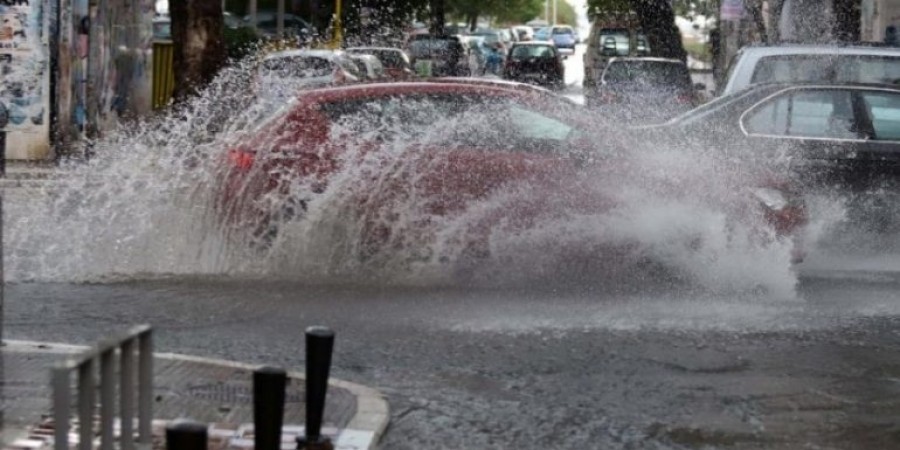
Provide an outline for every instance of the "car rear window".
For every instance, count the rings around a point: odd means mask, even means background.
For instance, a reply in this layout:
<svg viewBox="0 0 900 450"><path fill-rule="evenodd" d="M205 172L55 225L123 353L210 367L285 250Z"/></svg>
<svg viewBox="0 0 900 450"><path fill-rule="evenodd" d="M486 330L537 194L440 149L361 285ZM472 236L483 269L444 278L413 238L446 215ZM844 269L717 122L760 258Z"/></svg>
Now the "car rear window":
<svg viewBox="0 0 900 450"><path fill-rule="evenodd" d="M287 57L281 57L264 60L262 64L262 71L268 75L287 78L296 78L323 77L328 76L332 73L333 69L332 63L326 59L317 57L297 56L291 56Z"/></svg>
<svg viewBox="0 0 900 450"><path fill-rule="evenodd" d="M603 81L609 84L638 83L659 86L691 86L690 73L685 65L677 62L651 61L636 61L612 61L604 72Z"/></svg>
<svg viewBox="0 0 900 450"><path fill-rule="evenodd" d="M768 83L815 82L851 82L900 84L900 57L888 56L856 55L780 55L761 58L757 64L751 79L751 84Z"/></svg>
<svg viewBox="0 0 900 450"><path fill-rule="evenodd" d="M533 58L553 58L555 55L554 49L550 46L526 45L520 45L514 47L511 53L511 58L515 60L521 60Z"/></svg>

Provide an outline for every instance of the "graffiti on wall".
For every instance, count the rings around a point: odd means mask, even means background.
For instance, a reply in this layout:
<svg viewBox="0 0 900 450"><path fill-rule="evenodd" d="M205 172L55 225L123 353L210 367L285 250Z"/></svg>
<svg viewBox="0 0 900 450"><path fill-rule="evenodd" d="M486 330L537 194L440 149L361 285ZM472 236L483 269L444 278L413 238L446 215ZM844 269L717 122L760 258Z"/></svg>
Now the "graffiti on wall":
<svg viewBox="0 0 900 450"><path fill-rule="evenodd" d="M47 113L45 92L48 73L48 61L46 48L43 41L44 27L42 13L42 3L38 0L0 0L0 100L8 110L9 120L6 130L12 134L18 131L33 132L43 128L47 120Z"/></svg>

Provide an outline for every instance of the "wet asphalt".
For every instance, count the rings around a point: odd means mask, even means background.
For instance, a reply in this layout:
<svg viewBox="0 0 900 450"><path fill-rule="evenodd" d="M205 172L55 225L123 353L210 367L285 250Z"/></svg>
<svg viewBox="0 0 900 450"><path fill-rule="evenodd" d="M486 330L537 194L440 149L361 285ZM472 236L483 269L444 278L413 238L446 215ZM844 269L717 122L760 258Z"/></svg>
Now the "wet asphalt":
<svg viewBox="0 0 900 450"><path fill-rule="evenodd" d="M190 279L98 285L24 284L8 286L4 328L5 338L88 343L138 322L155 325L158 350L299 368L303 367L303 329L320 323L335 328L337 337L333 376L379 388L391 404L391 424L382 444L391 449L456 448L794 448L887 449L900 447L900 311L896 304L900 277L872 274L853 278L810 277L801 281L796 299L777 300L756 296L722 296L676 287L620 293L601 292L590 286L538 289L477 289L315 286L278 282Z"/></svg>

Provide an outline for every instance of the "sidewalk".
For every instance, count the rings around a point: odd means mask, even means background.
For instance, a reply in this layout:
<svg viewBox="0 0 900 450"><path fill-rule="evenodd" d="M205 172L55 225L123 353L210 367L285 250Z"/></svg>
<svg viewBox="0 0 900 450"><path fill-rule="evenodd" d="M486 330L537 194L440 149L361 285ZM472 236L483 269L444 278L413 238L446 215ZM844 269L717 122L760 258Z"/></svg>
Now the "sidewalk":
<svg viewBox="0 0 900 450"><path fill-rule="evenodd" d="M154 449L164 449L164 432L166 424L174 419L187 418L210 424L210 449L249 449L253 448L252 427L252 372L257 366L181 355L156 353L154 361ZM52 448L52 421L48 418L50 413L50 367L87 347L6 340L0 352L0 429L2 433L2 450L38 450ZM322 433L331 437L336 449L366 449L375 448L389 420L387 403L378 391L360 385L332 379L329 384ZM303 375L289 372L285 411L282 449L296 449L293 438L303 433L305 414L305 397ZM77 431L72 430L70 445L73 449L77 439Z"/></svg>

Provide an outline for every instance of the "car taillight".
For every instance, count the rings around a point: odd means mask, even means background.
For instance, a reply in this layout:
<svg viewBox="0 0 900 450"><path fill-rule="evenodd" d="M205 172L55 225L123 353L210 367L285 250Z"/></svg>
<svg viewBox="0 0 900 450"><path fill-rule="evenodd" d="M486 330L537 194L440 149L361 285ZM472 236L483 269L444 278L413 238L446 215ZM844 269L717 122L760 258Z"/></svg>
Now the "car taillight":
<svg viewBox="0 0 900 450"><path fill-rule="evenodd" d="M691 95L681 94L676 97L676 102L683 104L688 104L692 103L693 99Z"/></svg>
<svg viewBox="0 0 900 450"><path fill-rule="evenodd" d="M228 155L229 160L231 161L234 166L240 169L246 170L250 169L253 165L255 157L254 153L252 152L241 150L231 150Z"/></svg>

